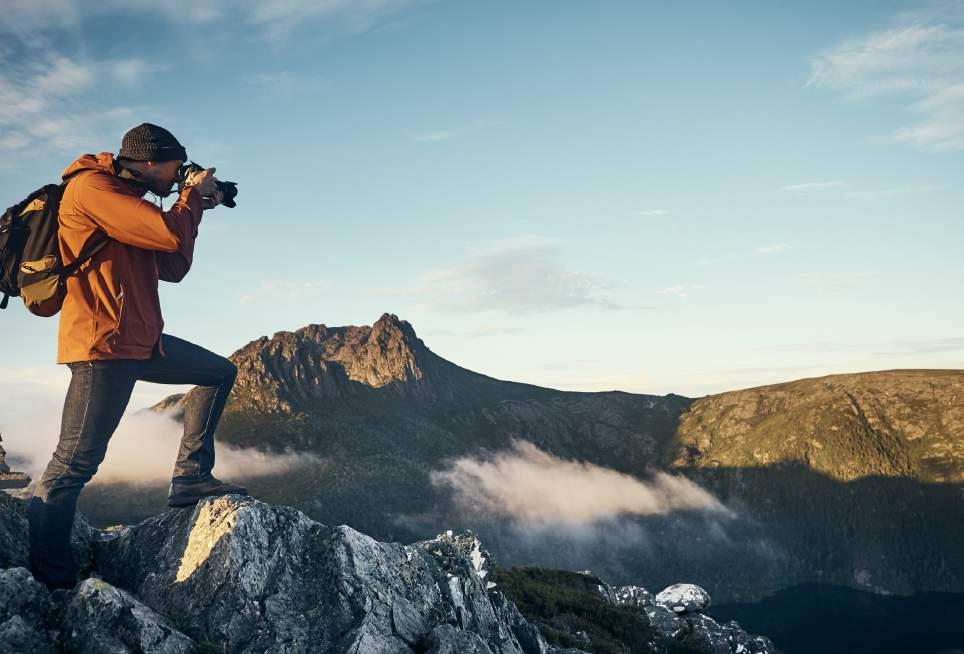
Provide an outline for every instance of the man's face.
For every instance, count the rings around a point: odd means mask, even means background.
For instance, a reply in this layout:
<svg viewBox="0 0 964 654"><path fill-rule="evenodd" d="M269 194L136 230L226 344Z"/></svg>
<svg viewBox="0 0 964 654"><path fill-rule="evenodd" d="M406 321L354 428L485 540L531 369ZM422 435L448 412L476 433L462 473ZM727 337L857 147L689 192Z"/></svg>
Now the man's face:
<svg viewBox="0 0 964 654"><path fill-rule="evenodd" d="M152 192L161 197L166 197L172 193L172 186L175 182L178 170L183 163L179 160L168 161L150 162L143 171L143 178Z"/></svg>

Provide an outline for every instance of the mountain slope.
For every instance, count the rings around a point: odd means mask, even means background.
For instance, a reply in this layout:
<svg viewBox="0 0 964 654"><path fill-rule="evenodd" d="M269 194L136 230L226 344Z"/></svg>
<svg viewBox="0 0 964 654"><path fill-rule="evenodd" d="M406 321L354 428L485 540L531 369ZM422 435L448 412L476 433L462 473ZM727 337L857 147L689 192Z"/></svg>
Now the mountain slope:
<svg viewBox="0 0 964 654"><path fill-rule="evenodd" d="M956 519L964 505L962 370L894 370L806 379L691 399L672 394L657 396L618 392L578 393L500 380L464 369L431 352L407 322L385 313L373 326L313 326L252 341L231 356L240 372L217 433L220 442L266 451L302 454L302 462L273 477L242 480L259 499L294 506L320 522L350 525L385 540L411 541L436 533L441 523L475 530L507 563L594 570L618 581L666 585L687 575L725 601L747 601L790 585L811 582L844 585L876 592L964 591L964 529ZM692 511L609 519L581 527L533 532L517 521L470 511L453 503L453 489L433 484L433 474L469 457L490 461L518 439L562 460L594 464L644 480L657 468L687 476L715 494L730 509L727 514ZM97 525L136 521L164 510L164 488L99 486L95 481L80 498L80 507ZM169 397L153 408L178 413L193 395Z"/></svg>
<svg viewBox="0 0 964 654"><path fill-rule="evenodd" d="M697 400L682 417L671 465L679 466L749 468L776 464L799 463L836 480L847 481L871 475L906 478L926 482L964 482L964 370L893 370L876 372L826 376L718 394Z"/></svg>
<svg viewBox="0 0 964 654"><path fill-rule="evenodd" d="M421 514L432 513L449 504L450 490L433 487L429 474L457 457L506 449L515 438L530 441L554 455L597 461L631 474L642 474L671 442L679 415L691 400L672 394L663 397L616 392L578 393L495 379L458 366L434 354L417 336L409 323L386 313L371 327L310 325L294 332L280 332L248 343L229 357L239 368L238 378L218 428L220 442L272 452L312 452L312 463L272 482L264 494L269 501L289 503L321 520L350 524L384 538L413 539L433 528L429 523L416 524ZM107 513L92 499L84 506L98 522L116 522L143 517L161 509L157 505L140 507L139 513ZM151 409L180 415L193 396L194 391L165 399Z"/></svg>

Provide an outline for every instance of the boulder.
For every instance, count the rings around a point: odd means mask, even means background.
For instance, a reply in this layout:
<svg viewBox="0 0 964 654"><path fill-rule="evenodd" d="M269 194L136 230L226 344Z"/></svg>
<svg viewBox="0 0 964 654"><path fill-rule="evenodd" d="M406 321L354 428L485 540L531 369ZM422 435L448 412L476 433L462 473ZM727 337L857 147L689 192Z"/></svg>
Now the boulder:
<svg viewBox="0 0 964 654"><path fill-rule="evenodd" d="M142 652L146 654L192 654L198 647L190 638L179 632L171 622L153 611L128 593L96 578L89 578L81 582L67 605L63 620L64 630L63 641L69 651L79 654L98 654L104 652Z"/></svg>
<svg viewBox="0 0 964 654"><path fill-rule="evenodd" d="M664 589L655 596L655 602L679 614L703 612L710 604L710 597L706 590L694 584L678 583Z"/></svg>
<svg viewBox="0 0 964 654"><path fill-rule="evenodd" d="M55 642L58 622L54 604L45 586L34 579L30 571L23 567L0 568L0 654L29 653L43 654L56 652Z"/></svg>
<svg viewBox="0 0 964 654"><path fill-rule="evenodd" d="M248 496L231 495L205 499L191 509L169 511L95 542L95 564L104 580L128 591L154 610L172 618L192 639L220 644L232 652L407 652L428 646L443 650L475 639L437 626L444 625L474 633L493 654L546 654L546 644L540 635L499 592L489 592L476 564L464 554L459 545L441 537L409 545L379 542L345 525L330 527L314 522L295 509L267 504Z"/></svg>

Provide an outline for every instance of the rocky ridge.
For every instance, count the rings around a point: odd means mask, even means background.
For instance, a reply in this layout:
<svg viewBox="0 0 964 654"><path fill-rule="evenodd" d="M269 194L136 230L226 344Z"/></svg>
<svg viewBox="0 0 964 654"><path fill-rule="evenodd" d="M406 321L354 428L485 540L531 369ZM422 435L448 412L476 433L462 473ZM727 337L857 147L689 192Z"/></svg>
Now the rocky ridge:
<svg viewBox="0 0 964 654"><path fill-rule="evenodd" d="M560 654L579 651L550 647L538 630L486 577L491 557L474 534L446 534L410 544L379 542L347 526L327 527L291 508L270 505L250 497L233 495L205 499L192 509L172 510L134 525L103 530L93 529L79 513L74 527L74 555L86 578L73 589L50 592L29 573L25 501L0 493L0 652L142 652L149 654L304 652L417 652L435 654ZM614 604L632 602L653 618L652 652L671 652L684 631L692 652L775 652L768 640L747 635L734 623L721 626L699 612L680 617L641 591L599 587Z"/></svg>
<svg viewBox="0 0 964 654"><path fill-rule="evenodd" d="M799 464L841 482L869 476L897 477L929 483L964 482L964 370L893 370L831 375L716 394L696 400L681 417L677 438L668 462L672 467L723 468L751 468L785 464Z"/></svg>

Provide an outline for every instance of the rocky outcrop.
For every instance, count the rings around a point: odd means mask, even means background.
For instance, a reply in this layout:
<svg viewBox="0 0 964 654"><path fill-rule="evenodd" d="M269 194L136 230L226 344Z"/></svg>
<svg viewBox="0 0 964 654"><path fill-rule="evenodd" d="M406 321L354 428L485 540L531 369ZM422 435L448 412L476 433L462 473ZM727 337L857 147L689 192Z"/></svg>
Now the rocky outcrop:
<svg viewBox="0 0 964 654"><path fill-rule="evenodd" d="M749 634L736 622L731 620L722 625L704 612L710 604L710 597L706 590L693 584L674 584L661 591L654 596L644 588L637 586L623 586L612 590L616 603L637 608L642 611L662 637L653 643L655 651L672 651L668 645L683 644L691 651L710 652L714 654L769 654L778 651L774 644L765 636Z"/></svg>
<svg viewBox="0 0 964 654"><path fill-rule="evenodd" d="M379 542L347 526L328 527L291 508L267 504L248 496L232 495L205 499L193 508L169 511L139 523L103 531L90 528L78 513L75 555L89 576L73 589L50 592L28 572L24 501L0 494L0 540L4 557L0 564L0 652L135 652L175 654L203 651L248 653L283 652L411 652L501 654L557 654L563 651L549 646L540 632L492 582L486 579L492 557L472 533L447 534L409 544Z"/></svg>

